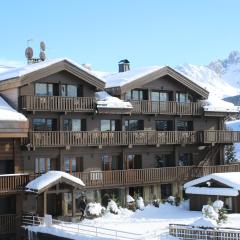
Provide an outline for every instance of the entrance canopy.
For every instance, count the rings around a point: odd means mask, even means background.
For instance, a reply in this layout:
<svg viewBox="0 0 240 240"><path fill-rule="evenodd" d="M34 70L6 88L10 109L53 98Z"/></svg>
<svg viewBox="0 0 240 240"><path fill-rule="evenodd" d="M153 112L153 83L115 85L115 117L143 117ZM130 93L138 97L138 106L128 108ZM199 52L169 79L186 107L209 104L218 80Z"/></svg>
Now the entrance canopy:
<svg viewBox="0 0 240 240"><path fill-rule="evenodd" d="M27 184L26 189L28 191L34 192L38 194L40 194L44 192L50 188L60 183L65 183L72 186L77 189L82 189L85 185L82 181L82 180L69 174L65 172L59 171L50 171L46 173L45 173L33 180Z"/></svg>

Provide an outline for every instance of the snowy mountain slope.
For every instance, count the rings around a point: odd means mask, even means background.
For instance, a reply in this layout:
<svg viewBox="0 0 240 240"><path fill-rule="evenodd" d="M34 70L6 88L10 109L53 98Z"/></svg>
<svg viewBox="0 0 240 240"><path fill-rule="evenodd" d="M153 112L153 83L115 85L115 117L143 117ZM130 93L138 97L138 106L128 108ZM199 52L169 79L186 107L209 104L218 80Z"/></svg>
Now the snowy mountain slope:
<svg viewBox="0 0 240 240"><path fill-rule="evenodd" d="M181 65L176 67L175 69L194 81L201 86L205 88L212 94L217 96L221 98L238 95L240 92L240 54L238 51L234 51L229 54L228 58L221 60L217 60L212 62L207 66L196 65L188 64Z"/></svg>

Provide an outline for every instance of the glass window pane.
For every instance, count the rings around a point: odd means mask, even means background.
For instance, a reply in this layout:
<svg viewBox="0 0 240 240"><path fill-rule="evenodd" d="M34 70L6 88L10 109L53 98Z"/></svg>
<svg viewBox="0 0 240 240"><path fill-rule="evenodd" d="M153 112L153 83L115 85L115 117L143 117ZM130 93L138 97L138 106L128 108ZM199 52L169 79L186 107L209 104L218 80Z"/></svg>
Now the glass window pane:
<svg viewBox="0 0 240 240"><path fill-rule="evenodd" d="M64 119L63 126L63 130L66 131L71 131L71 119Z"/></svg>
<svg viewBox="0 0 240 240"><path fill-rule="evenodd" d="M115 131L116 127L115 126L115 120L111 120L111 131Z"/></svg>
<svg viewBox="0 0 240 240"><path fill-rule="evenodd" d="M72 172L76 172L77 171L77 167L76 158L73 158L71 159L72 163Z"/></svg>
<svg viewBox="0 0 240 240"><path fill-rule="evenodd" d="M111 120L101 120L101 131L110 131L111 130L110 121Z"/></svg>
<svg viewBox="0 0 240 240"><path fill-rule="evenodd" d="M41 173L45 172L45 158L39 158L39 173Z"/></svg>
<svg viewBox="0 0 240 240"><path fill-rule="evenodd" d="M159 101L160 99L159 92L152 92L151 96L151 100L154 101Z"/></svg>
<svg viewBox="0 0 240 240"><path fill-rule="evenodd" d="M79 119L72 119L72 131L81 131L81 120Z"/></svg>
<svg viewBox="0 0 240 240"><path fill-rule="evenodd" d="M66 172L70 172L70 159L68 158L64 158L64 168Z"/></svg>
<svg viewBox="0 0 240 240"><path fill-rule="evenodd" d="M166 92L160 92L160 101L167 102L165 101L169 101L169 94Z"/></svg>
<svg viewBox="0 0 240 240"><path fill-rule="evenodd" d="M45 83L36 83L35 86L35 94L38 96L46 96L47 94L47 84Z"/></svg>
<svg viewBox="0 0 240 240"><path fill-rule="evenodd" d="M48 96L53 96L53 84L48 84Z"/></svg>
<svg viewBox="0 0 240 240"><path fill-rule="evenodd" d="M67 96L66 85L61 85L61 96Z"/></svg>
<svg viewBox="0 0 240 240"><path fill-rule="evenodd" d="M77 97L77 86L73 85L67 85L67 96L72 97Z"/></svg>
<svg viewBox="0 0 240 240"><path fill-rule="evenodd" d="M139 100L139 92L137 90L133 90L132 93L132 100Z"/></svg>

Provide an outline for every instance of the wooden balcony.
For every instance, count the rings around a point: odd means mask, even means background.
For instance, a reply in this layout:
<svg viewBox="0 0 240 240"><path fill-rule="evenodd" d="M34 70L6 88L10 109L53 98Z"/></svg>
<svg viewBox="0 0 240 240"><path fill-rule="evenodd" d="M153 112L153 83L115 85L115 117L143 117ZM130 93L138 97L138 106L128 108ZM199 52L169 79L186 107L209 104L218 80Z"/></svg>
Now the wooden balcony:
<svg viewBox="0 0 240 240"><path fill-rule="evenodd" d="M144 185L158 183L162 183L181 182L188 181L198 177L204 176L211 173L222 172L234 172L232 171L240 172L240 164L233 164L231 165L205 166L203 167L188 166L178 167L153 168L139 169L124 170L104 171L100 171L84 172L74 173L75 176L80 178L86 184L86 188L98 188L121 187L135 185Z"/></svg>
<svg viewBox="0 0 240 240"><path fill-rule="evenodd" d="M16 231L16 215L14 214L7 214L3 215L0 215L0 232L1 236L2 234L6 234L15 233Z"/></svg>
<svg viewBox="0 0 240 240"><path fill-rule="evenodd" d="M81 146L112 146L147 145L174 144L192 144L197 142L198 137L197 132L193 131L166 131L162 132L152 131L112 131L114 132L88 131L75 132L69 131L44 131L40 132L29 132L29 139L24 144L30 143L32 147L52 147Z"/></svg>
<svg viewBox="0 0 240 240"><path fill-rule="evenodd" d="M204 176L211 173L222 172L240 172L240 164L232 164L230 165L204 166L199 167L197 166L181 166L175 167L153 168L138 169L124 170L102 171L81 172L71 173L75 176L81 179L85 184L87 189L90 188L98 188L121 187L133 185L144 185L158 183L169 183L178 181L181 182L188 181L198 177ZM18 191L22 191L29 181L32 180L40 175L35 174L31 175L28 174L16 175L12 174L10 179L8 175L1 175L0 182L0 191L4 193L10 193Z"/></svg>
<svg viewBox="0 0 240 240"><path fill-rule="evenodd" d="M96 106L94 97L74 97L52 96L21 96L21 108L22 110L31 111L42 111L63 112L84 112L95 111Z"/></svg>
<svg viewBox="0 0 240 240"><path fill-rule="evenodd" d="M177 115L202 115L203 111L202 104L199 102L182 103L173 101L163 102L144 100L140 101L131 101L131 103L133 107L132 113L139 114L158 114Z"/></svg>
<svg viewBox="0 0 240 240"><path fill-rule="evenodd" d="M24 186L29 182L29 175L27 174L3 174L5 175L0 175L0 194L12 193L17 192L23 190Z"/></svg>
<svg viewBox="0 0 240 240"><path fill-rule="evenodd" d="M240 142L240 131L234 131L222 130L224 131L218 130L210 130L208 131L204 131L203 134L203 139L204 143L224 143L228 144Z"/></svg>

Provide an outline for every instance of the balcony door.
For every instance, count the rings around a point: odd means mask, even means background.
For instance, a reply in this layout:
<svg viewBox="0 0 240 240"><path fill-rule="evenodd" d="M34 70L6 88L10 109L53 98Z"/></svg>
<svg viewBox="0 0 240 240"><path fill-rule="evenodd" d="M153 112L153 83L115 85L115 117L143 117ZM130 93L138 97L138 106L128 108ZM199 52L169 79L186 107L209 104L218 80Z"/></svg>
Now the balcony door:
<svg viewBox="0 0 240 240"><path fill-rule="evenodd" d="M60 88L60 92L61 96L70 97L78 97L78 96L81 91L81 87L79 85L79 87L76 85L66 84L62 84Z"/></svg>
<svg viewBox="0 0 240 240"><path fill-rule="evenodd" d="M176 95L176 101L180 103L188 103L193 102L193 98L191 94L189 93L181 92L177 92Z"/></svg>
<svg viewBox="0 0 240 240"><path fill-rule="evenodd" d="M14 173L14 161L12 160L0 160L0 174L10 174Z"/></svg>
<svg viewBox="0 0 240 240"><path fill-rule="evenodd" d="M126 154L125 163L125 169L142 169L142 156L139 154L128 154L127 156Z"/></svg>
<svg viewBox="0 0 240 240"><path fill-rule="evenodd" d="M35 173L44 173L51 170L52 160L50 158L46 157L39 157L35 158Z"/></svg>
<svg viewBox="0 0 240 240"><path fill-rule="evenodd" d="M38 96L57 96L59 92L59 89L58 84L52 83L36 83L35 86L35 95Z"/></svg>
<svg viewBox="0 0 240 240"><path fill-rule="evenodd" d="M33 131L56 131L57 129L57 119L47 118L34 118L32 121L32 127Z"/></svg>
<svg viewBox="0 0 240 240"><path fill-rule="evenodd" d="M125 131L137 131L144 130L144 120L136 120L130 119L132 120L125 120Z"/></svg>
<svg viewBox="0 0 240 240"><path fill-rule="evenodd" d="M104 171L121 170L123 169L122 163L122 159L120 155L113 155L107 154L103 154L101 157L102 170Z"/></svg>
<svg viewBox="0 0 240 240"><path fill-rule="evenodd" d="M173 121L171 120L157 120L155 121L156 131L173 131Z"/></svg>
<svg viewBox="0 0 240 240"><path fill-rule="evenodd" d="M63 126L63 130L66 131L86 131L86 119L64 119Z"/></svg>
<svg viewBox="0 0 240 240"><path fill-rule="evenodd" d="M100 128L100 130L103 131L121 131L121 121L119 120L108 120L104 119L106 120L101 120L100 125L101 123Z"/></svg>
<svg viewBox="0 0 240 240"><path fill-rule="evenodd" d="M68 173L81 172L83 171L83 158L81 157L66 157L68 156L64 157L64 171Z"/></svg>

